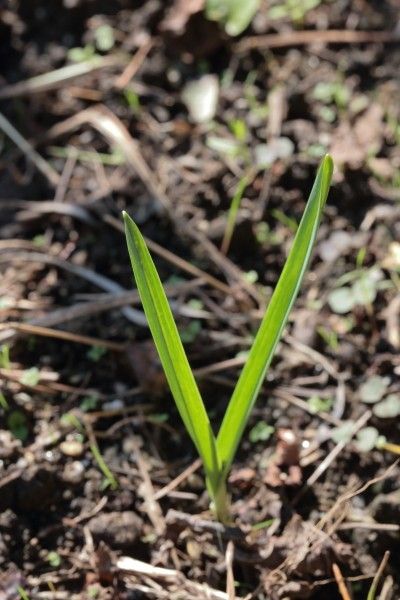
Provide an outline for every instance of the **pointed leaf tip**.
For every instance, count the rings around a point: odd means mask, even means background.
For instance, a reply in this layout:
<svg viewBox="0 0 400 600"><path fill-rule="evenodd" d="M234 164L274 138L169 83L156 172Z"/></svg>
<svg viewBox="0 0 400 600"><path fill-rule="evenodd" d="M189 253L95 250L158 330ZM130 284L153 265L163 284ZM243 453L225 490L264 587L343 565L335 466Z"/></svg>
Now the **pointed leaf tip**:
<svg viewBox="0 0 400 600"><path fill-rule="evenodd" d="M124 210L122 212L122 216L125 223L126 224L132 221L132 220L128 213Z"/></svg>
<svg viewBox="0 0 400 600"><path fill-rule="evenodd" d="M333 171L334 165L332 157L328 152L324 157L323 160L323 167L327 169L329 172L329 177L331 177Z"/></svg>

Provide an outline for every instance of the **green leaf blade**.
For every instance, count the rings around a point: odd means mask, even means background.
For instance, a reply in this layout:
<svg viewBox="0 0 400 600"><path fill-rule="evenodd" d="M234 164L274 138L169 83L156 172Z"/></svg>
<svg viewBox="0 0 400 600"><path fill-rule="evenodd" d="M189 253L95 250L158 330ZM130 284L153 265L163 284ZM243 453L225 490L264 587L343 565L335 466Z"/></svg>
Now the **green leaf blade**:
<svg viewBox="0 0 400 600"><path fill-rule="evenodd" d="M300 286L308 265L329 189L333 168L332 158L326 156L321 163L292 247L255 339L248 358L234 390L217 437L217 451L222 467L222 479L226 476L233 459L248 419L285 326L291 309L299 291Z"/></svg>
<svg viewBox="0 0 400 600"><path fill-rule="evenodd" d="M192 372L161 282L145 242L137 226L128 215L123 212L127 243L133 271L139 293L152 336L154 341L172 394L181 417L203 461L207 477L212 487L216 487L219 470L219 462L217 454L215 437L199 391Z"/></svg>
<svg viewBox="0 0 400 600"><path fill-rule="evenodd" d="M243 32L248 27L260 6L260 0L248 0L245 2L242 0L207 0L206 5L206 15L209 19L218 21L225 26L225 31L231 36L236 36Z"/></svg>

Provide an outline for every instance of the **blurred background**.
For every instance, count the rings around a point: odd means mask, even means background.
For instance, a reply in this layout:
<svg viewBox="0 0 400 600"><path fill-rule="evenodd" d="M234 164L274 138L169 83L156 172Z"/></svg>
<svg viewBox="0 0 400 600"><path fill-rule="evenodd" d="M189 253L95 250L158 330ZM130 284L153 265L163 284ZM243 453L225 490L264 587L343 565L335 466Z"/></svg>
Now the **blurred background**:
<svg viewBox="0 0 400 600"><path fill-rule="evenodd" d="M0 545L0 599L29 598L301 598L364 599L385 551L391 551L380 599L399 598L399 467L391 467L400 451L400 190L399 1L353 0L147 0L2 0L0 7ZM140 226L157 265L216 430L294 236L321 158L329 151L335 162L334 180L310 270L240 448L230 482L235 519L245 527L261 523L259 535L238 542L232 563L225 556L226 545L211 527L192 528L188 513L211 519L196 456L169 397L134 286L120 217L125 209ZM127 574L117 566L121 553L174 572L174 577L134 570ZM334 562L346 579L347 592L338 586ZM225 588L232 568L237 592Z"/></svg>

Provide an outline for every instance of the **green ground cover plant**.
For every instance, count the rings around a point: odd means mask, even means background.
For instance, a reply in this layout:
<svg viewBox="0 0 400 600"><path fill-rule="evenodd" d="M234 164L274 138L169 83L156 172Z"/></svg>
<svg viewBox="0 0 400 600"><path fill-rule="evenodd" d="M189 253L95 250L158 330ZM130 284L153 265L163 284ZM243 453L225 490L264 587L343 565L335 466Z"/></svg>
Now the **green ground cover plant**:
<svg viewBox="0 0 400 600"><path fill-rule="evenodd" d="M127 214L123 213L125 224L127 244L136 283L151 332L175 403L187 430L203 462L208 492L217 518L223 522L229 522L229 499L226 486L228 474L243 433L288 318L308 266L330 185L333 168L332 159L327 155L322 161L289 254L227 408L219 432L215 435L183 346L160 279L145 242L137 226Z"/></svg>

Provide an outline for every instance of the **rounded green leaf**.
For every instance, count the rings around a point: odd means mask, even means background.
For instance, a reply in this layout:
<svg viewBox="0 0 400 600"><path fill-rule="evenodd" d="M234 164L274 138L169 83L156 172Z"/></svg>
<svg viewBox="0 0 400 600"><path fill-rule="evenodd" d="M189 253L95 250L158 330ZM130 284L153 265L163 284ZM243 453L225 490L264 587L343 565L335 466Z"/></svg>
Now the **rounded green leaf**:
<svg viewBox="0 0 400 600"><path fill-rule="evenodd" d="M367 379L360 387L360 396L362 401L366 403L372 404L378 402L384 395L387 389L390 382L390 378L386 377L376 376L372 376Z"/></svg>
<svg viewBox="0 0 400 600"><path fill-rule="evenodd" d="M377 404L373 407L373 411L376 416L380 418L392 418L396 417L400 415L400 394L390 394L383 400Z"/></svg>
<svg viewBox="0 0 400 600"><path fill-rule="evenodd" d="M379 437L379 433L376 428L372 427L365 427L358 432L356 438L355 445L357 449L361 452L369 452L375 447Z"/></svg>
<svg viewBox="0 0 400 600"><path fill-rule="evenodd" d="M328 302L330 307L332 311L338 314L344 314L350 312L356 304L352 288L348 287L342 287L334 290L329 294L328 298Z"/></svg>

